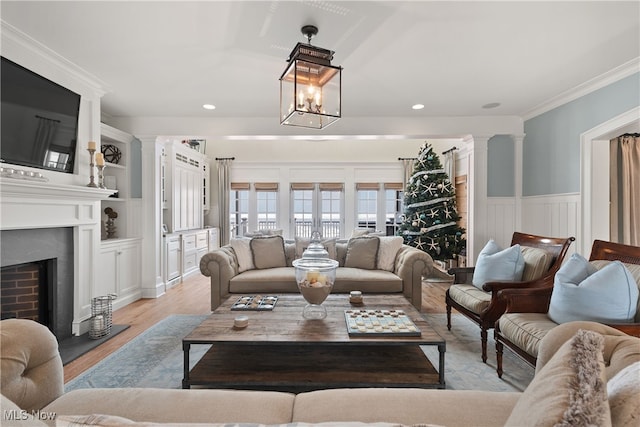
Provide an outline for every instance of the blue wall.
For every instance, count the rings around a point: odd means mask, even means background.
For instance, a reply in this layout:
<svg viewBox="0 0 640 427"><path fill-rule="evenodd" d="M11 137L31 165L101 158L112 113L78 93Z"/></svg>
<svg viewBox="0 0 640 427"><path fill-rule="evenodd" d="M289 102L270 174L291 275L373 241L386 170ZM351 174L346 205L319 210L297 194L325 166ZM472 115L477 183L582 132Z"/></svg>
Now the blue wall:
<svg viewBox="0 0 640 427"><path fill-rule="evenodd" d="M523 169L523 196L575 193L580 191L580 135L585 132L627 111L640 105L640 72L614 83L524 122Z"/></svg>
<svg viewBox="0 0 640 427"><path fill-rule="evenodd" d="M489 139L487 143L488 156L487 163L487 193L488 197L511 197L515 196L515 169L514 165L515 159L515 148L513 140L509 135L496 135Z"/></svg>

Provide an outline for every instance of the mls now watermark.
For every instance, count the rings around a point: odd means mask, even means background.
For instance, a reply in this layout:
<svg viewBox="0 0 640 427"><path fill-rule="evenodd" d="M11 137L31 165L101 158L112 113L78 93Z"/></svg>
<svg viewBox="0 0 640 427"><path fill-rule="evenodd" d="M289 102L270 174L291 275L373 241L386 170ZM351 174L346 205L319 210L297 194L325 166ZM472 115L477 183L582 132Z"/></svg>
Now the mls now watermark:
<svg viewBox="0 0 640 427"><path fill-rule="evenodd" d="M14 410L3 410L2 416L3 415L2 419L8 421L23 421L32 418L43 421L51 421L56 419L56 413L52 412L47 412L36 410L30 412L25 410L20 410L16 409Z"/></svg>

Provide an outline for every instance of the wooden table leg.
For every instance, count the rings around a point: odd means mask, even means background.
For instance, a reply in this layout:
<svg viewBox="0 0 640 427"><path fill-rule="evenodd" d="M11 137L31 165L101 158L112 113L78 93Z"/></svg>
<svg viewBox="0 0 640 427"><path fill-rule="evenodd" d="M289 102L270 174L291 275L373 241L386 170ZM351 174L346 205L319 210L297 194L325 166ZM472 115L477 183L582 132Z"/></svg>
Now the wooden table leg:
<svg viewBox="0 0 640 427"><path fill-rule="evenodd" d="M185 389L190 389L189 378L189 364L190 366L189 360L190 348L191 344L189 343L183 342L184 364L184 371L182 384L182 388Z"/></svg>
<svg viewBox="0 0 640 427"><path fill-rule="evenodd" d="M446 343L445 343L438 345L439 357L439 382L442 388L445 388L445 359Z"/></svg>

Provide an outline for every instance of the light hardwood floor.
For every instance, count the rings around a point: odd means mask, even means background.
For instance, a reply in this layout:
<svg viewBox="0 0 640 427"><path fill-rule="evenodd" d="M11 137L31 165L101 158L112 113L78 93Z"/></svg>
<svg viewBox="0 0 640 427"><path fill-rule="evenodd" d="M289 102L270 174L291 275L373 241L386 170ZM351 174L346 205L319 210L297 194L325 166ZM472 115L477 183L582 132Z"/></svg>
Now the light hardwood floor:
<svg viewBox="0 0 640 427"><path fill-rule="evenodd" d="M196 274L187 279L182 283L169 290L165 295L155 299L142 299L113 312L113 323L129 325L129 328L75 360L64 366L64 379L65 383L79 375L153 325L171 314L210 314L210 279L200 274ZM449 283L423 282L422 311L426 313L445 313L444 295Z"/></svg>

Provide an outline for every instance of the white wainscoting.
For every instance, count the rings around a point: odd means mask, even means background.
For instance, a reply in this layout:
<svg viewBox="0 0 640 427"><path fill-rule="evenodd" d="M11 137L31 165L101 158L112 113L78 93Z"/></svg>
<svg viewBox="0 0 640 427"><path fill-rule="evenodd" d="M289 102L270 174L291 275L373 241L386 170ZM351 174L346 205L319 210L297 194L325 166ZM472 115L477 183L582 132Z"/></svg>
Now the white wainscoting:
<svg viewBox="0 0 640 427"><path fill-rule="evenodd" d="M538 235L558 237L574 237L579 238L579 231L581 227L580 198L580 193L564 194L544 196L522 197L522 231ZM569 249L568 255L578 251L582 243L576 240ZM588 257L589 253L581 255Z"/></svg>
<svg viewBox="0 0 640 427"><path fill-rule="evenodd" d="M515 198L511 197L489 197L487 200L487 211L485 231L479 231L475 236L481 235L485 238L480 238L480 250L489 239L493 239L503 248L509 246L511 242L512 236L516 226L516 207Z"/></svg>

